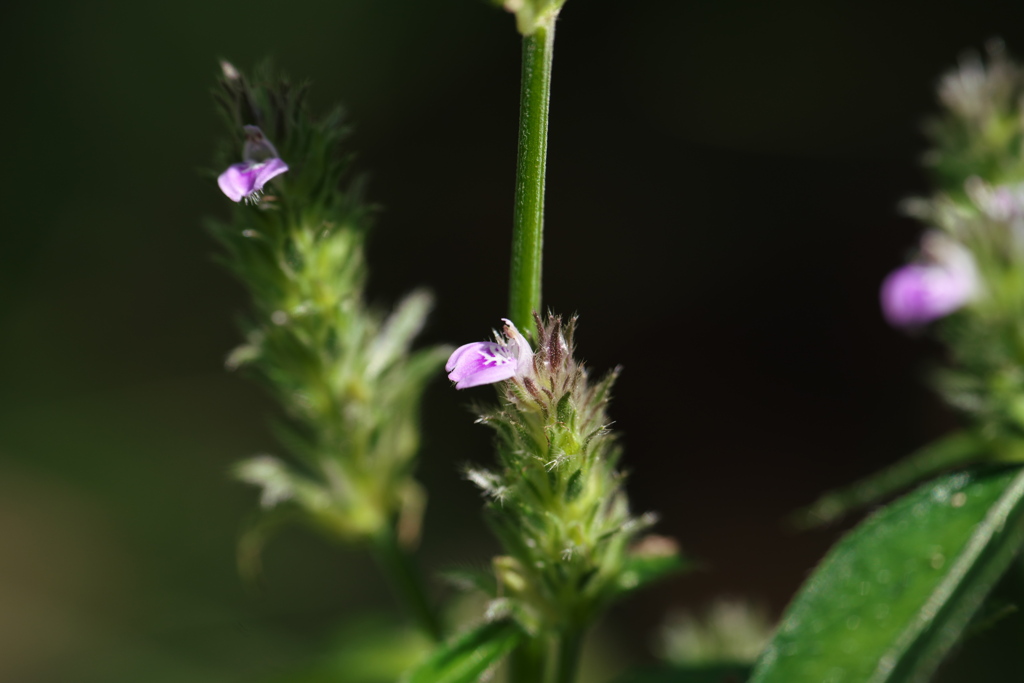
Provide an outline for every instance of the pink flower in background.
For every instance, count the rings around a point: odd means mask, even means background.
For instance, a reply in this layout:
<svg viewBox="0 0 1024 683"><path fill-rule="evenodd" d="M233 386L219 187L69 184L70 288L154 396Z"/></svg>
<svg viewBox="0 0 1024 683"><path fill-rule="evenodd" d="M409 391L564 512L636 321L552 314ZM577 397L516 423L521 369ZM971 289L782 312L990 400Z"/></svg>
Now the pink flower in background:
<svg viewBox="0 0 1024 683"><path fill-rule="evenodd" d="M976 267L971 253L963 246L940 233L928 233L922 240L922 253L926 260L922 263L912 263L897 269L884 280L881 290L881 303L884 315L891 325L899 327L917 327L952 313L973 299L980 289Z"/></svg>

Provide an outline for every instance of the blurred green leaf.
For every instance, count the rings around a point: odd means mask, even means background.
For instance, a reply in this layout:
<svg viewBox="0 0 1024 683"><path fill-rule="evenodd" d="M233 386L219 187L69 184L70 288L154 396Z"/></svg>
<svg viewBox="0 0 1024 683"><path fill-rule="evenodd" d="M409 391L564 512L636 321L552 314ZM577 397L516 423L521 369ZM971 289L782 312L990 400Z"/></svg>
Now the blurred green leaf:
<svg viewBox="0 0 1024 683"><path fill-rule="evenodd" d="M963 465L981 456L985 451L985 443L975 434L968 432L957 432L925 446L898 462L847 487L827 493L809 507L796 513L793 520L796 526L803 528L829 523L852 511L880 501L916 483L957 465Z"/></svg>
<svg viewBox="0 0 1024 683"><path fill-rule="evenodd" d="M477 590L491 598L497 597L498 587L494 572L491 567L477 568L465 566L467 567L453 567L440 572L440 578L462 591Z"/></svg>
<svg viewBox="0 0 1024 683"><path fill-rule="evenodd" d="M885 683L926 681L961 634L989 591L1006 569L1024 540L1024 470L1014 468L951 474L924 485L871 516L835 546L789 606L778 632L758 661L751 683Z"/></svg>
<svg viewBox="0 0 1024 683"><path fill-rule="evenodd" d="M337 631L329 642L324 644L326 652L313 664L296 671L275 675L266 680L271 683L393 683L411 666L429 651L430 640L419 630L398 624L383 616L370 614L352 620Z"/></svg>
<svg viewBox="0 0 1024 683"><path fill-rule="evenodd" d="M655 669L643 669L630 671L615 679L614 683L744 683L750 675L752 665L746 664L732 664L724 663L720 664L695 666L680 666Z"/></svg>
<svg viewBox="0 0 1024 683"><path fill-rule="evenodd" d="M524 633L516 623L510 620L500 620L483 624L442 645L424 661L403 678L403 683L476 683L481 675L496 664L522 640Z"/></svg>
<svg viewBox="0 0 1024 683"><path fill-rule="evenodd" d="M375 377L390 364L400 361L407 355L415 337L421 332L427 317L433 306L433 296L424 290L417 290L406 296L388 317L374 339L368 351L367 376ZM446 355L451 351L445 348Z"/></svg>
<svg viewBox="0 0 1024 683"><path fill-rule="evenodd" d="M693 562L679 553L678 549L672 548L669 552L666 547L666 552L632 552L627 556L619 580L619 587L622 594L638 590L650 584L673 575L689 571L693 568Z"/></svg>

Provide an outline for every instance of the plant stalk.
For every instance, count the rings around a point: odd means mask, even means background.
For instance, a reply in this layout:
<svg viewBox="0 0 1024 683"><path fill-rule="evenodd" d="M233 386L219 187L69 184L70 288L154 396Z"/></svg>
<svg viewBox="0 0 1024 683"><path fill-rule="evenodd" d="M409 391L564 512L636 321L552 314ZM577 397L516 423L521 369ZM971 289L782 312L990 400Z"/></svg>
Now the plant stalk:
<svg viewBox="0 0 1024 683"><path fill-rule="evenodd" d="M518 328L530 337L535 337L536 333L533 311L540 312L542 264L544 206L549 110L556 13L552 13L547 21L523 39L519 135L512 249L510 269L510 290L509 315Z"/></svg>
<svg viewBox="0 0 1024 683"><path fill-rule="evenodd" d="M527 639L514 649L508 659L508 677L509 683L537 683L545 680L545 669L547 650L547 640L542 637L532 637Z"/></svg>
<svg viewBox="0 0 1024 683"><path fill-rule="evenodd" d="M409 610L419 627L437 642L441 642L445 636L436 611L428 597L425 588L425 583L411 555L400 546L392 529L386 529L374 540L373 553L388 578L399 600Z"/></svg>
<svg viewBox="0 0 1024 683"><path fill-rule="evenodd" d="M552 13L546 21L523 39L519 133L510 276L509 317L526 336L536 339L537 332L533 312L541 312L541 293L544 209L549 113L556 13ZM575 663L571 672L562 673L562 642L558 638L556 648L551 638L540 635L523 643L512 652L509 661L509 683L538 683L542 681L569 681L574 677Z"/></svg>
<svg viewBox="0 0 1024 683"><path fill-rule="evenodd" d="M551 683L575 683L577 676L584 635L583 629L576 628L562 632L555 639L555 646L553 650L556 661Z"/></svg>

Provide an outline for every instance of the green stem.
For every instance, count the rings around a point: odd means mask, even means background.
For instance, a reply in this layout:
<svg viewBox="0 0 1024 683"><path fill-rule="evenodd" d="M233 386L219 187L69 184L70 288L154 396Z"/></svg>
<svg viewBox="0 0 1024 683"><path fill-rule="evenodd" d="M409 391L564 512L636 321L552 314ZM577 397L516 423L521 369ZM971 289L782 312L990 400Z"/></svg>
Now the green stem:
<svg viewBox="0 0 1024 683"><path fill-rule="evenodd" d="M545 666L547 650L547 640L543 638L531 638L527 639L514 650L509 656L508 679L509 683L537 683L545 680Z"/></svg>
<svg viewBox="0 0 1024 683"><path fill-rule="evenodd" d="M556 639L556 666L551 679L552 683L575 683L577 675L582 648L584 632L582 629L572 629L561 633Z"/></svg>
<svg viewBox="0 0 1024 683"><path fill-rule="evenodd" d="M401 602L407 607L422 630L439 643L444 637L443 629L437 614L426 593L424 581L410 554L400 547L393 532L389 529L379 535L373 545L374 555L389 579Z"/></svg>
<svg viewBox="0 0 1024 683"><path fill-rule="evenodd" d="M540 312L544 205L549 109L556 13L552 13L547 21L531 34L523 38L523 48L518 152L512 252L510 270L510 293L509 314L513 322L530 337L536 334L533 311Z"/></svg>

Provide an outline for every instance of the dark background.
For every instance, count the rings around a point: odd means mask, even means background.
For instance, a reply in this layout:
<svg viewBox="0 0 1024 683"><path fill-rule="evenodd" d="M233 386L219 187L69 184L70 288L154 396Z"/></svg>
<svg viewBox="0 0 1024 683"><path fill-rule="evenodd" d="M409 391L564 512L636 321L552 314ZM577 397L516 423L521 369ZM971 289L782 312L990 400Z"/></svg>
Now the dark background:
<svg viewBox="0 0 1024 683"><path fill-rule="evenodd" d="M372 563L298 529L284 534L267 550L262 587L246 588L233 564L236 536L257 502L255 492L229 480L227 467L246 455L277 450L265 424L275 409L255 386L223 370L223 358L239 339L233 320L247 303L242 289L210 259L216 248L200 226L203 216L226 215L227 201L203 171L222 132L209 95L222 56L245 70L267 54L295 77L312 79L314 106L344 101L355 127L351 141L382 210L371 241L372 299L385 305L416 285L434 289L440 302L424 339L458 344L484 338L504 313L517 123L519 43L510 15L476 0L347 0L288 2L20 3L4 14L0 266L0 681L264 681L279 676L331 642L339 623L392 605ZM927 191L920 122L935 109L934 84L962 53L997 35L1024 53L1024 12L1007 3L569 0L558 26L549 161L545 304L580 317L579 352L597 372L624 365L612 413L624 435L633 505L662 513L661 532L676 537L706 568L614 609L601 634L611 661L644 661L652 632L668 610L701 608L721 594L748 598L777 613L842 529L796 534L785 529L784 516L822 492L877 469L949 429L956 421L921 381L939 350L888 328L878 312L877 285L912 245L921 227L896 213L900 198ZM460 462L489 460L489 434L471 421L466 405L490 389L455 393L440 376L426 400L421 477L432 493L421 556L431 571L456 561L484 563L496 548L477 517L481 499L456 472Z"/></svg>

